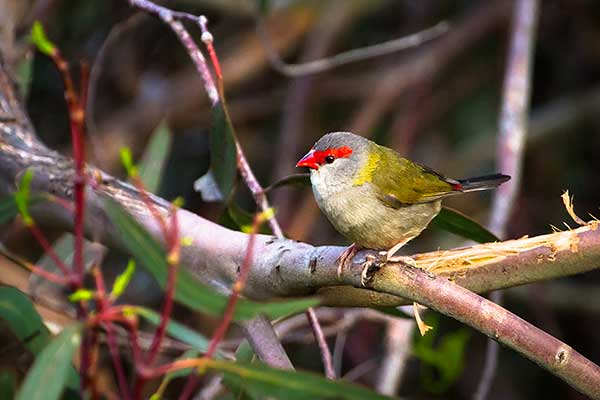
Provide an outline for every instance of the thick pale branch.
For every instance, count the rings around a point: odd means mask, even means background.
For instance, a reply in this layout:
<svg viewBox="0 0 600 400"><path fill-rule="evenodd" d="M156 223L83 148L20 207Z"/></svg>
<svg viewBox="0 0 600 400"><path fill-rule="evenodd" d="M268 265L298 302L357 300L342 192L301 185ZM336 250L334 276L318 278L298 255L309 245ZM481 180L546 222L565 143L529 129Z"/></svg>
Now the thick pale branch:
<svg viewBox="0 0 600 400"><path fill-rule="evenodd" d="M477 292L485 292L588 271L597 267L600 259L600 234L595 223L571 231L453 250L414 255L417 265ZM329 246L314 247L304 243L258 235L255 256L245 295L256 298L266 298L304 295L319 292L327 305L370 306L404 304L404 299L363 289L336 286L344 284L336 275L337 260L344 248ZM34 188L70 200L73 175L72 161L48 149L39 142L15 100L10 82L5 75L0 74L0 112L14 116L15 120L0 120L0 193L6 194L12 191L17 178L26 168L34 168ZM193 238L193 245L182 250L182 263L203 282L226 292L237 277L237 270L247 245L248 235L227 229L184 210L180 210L181 235ZM90 166L88 172L97 182L87 190L89 220L87 224L87 236L113 246L119 246L116 233L104 212L103 198L109 197L121 203L157 238L161 237L159 228L132 186L113 178ZM32 211L38 220L70 229L71 215L62 207L51 203L33 207ZM152 197L158 209L167 214L170 203L156 197ZM360 261L368 254L378 255L365 250L356 257Z"/></svg>
<svg viewBox="0 0 600 400"><path fill-rule="evenodd" d="M449 284L447 280L418 268L407 266L389 265L379 268L373 263L367 263L347 276L347 283L358 286L362 284L372 289L407 297L465 323L490 337L522 354L567 382L578 390L594 399L600 398L600 368L567 345L496 304L455 284Z"/></svg>
<svg viewBox="0 0 600 400"><path fill-rule="evenodd" d="M414 255L418 268L391 263L382 268L364 268L366 259L382 259L378 253L364 250L354 258L354 264L339 278L336 272L338 259L344 248L328 246L316 247L303 243L261 235L256 237L255 253L245 293L248 297L263 298L312 294L321 289L325 304L364 306L402 304L402 297L418 302L466 323L525 355L590 396L600 398L600 372L597 366L564 344L496 305L461 287L482 292L588 271L597 267L600 257L600 232L596 222L571 231L453 250ZM35 190L47 192L64 199L72 199L73 161L49 150L38 141L17 102L11 82L0 67L0 114L11 117L0 119L0 195L13 191L16 179L27 167L35 170L33 186ZM198 279L225 292L236 279L249 238L247 234L229 230L181 209L179 218L181 236L193 238L193 245L183 249L181 261ZM111 177L89 166L87 172L95 181L87 189L87 236L113 246L120 246L115 230L104 213L104 198L109 197L120 203L157 238L162 237L159 227L134 187ZM32 213L37 220L69 229L72 222L71 214L60 205L48 203L32 207ZM170 203L153 196L156 206L163 213L168 213ZM363 286L364 281L367 289L350 289L339 285Z"/></svg>

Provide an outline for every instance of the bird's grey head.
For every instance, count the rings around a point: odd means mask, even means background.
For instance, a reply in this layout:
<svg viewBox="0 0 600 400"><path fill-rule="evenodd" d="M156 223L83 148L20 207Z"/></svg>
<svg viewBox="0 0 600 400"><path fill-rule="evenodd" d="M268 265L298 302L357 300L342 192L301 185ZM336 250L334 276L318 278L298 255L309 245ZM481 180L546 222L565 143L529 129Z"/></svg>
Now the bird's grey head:
<svg viewBox="0 0 600 400"><path fill-rule="evenodd" d="M368 154L369 142L367 139L349 132L333 132L325 135L318 140L310 151L298 162L296 166L301 167L309 167L311 174L311 181L314 186L319 186L322 191L331 192L337 192L352 186L354 178L362 165L368 160Z"/></svg>

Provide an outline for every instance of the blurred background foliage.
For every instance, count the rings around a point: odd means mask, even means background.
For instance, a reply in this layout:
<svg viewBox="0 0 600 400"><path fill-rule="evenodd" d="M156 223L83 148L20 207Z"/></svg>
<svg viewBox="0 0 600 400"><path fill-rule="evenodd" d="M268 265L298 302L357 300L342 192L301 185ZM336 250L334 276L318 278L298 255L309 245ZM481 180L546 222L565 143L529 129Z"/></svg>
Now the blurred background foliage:
<svg viewBox="0 0 600 400"><path fill-rule="evenodd" d="M221 59L229 108L239 139L259 180L265 186L293 172L295 162L325 131L348 130L367 136L441 172L457 178L494 172L496 137L511 1L421 0L265 1L259 17L255 1L211 0L175 0L162 2L172 8L206 15ZM119 177L126 176L119 159L119 147L130 146L136 161L142 158L153 132L161 125L171 133L171 145L156 193L168 199L183 196L186 208L216 222L224 211L218 203L205 203L193 189L193 182L207 171L209 160L210 107L200 80L182 46L168 28L153 17L133 12L125 1L27 0L2 0L6 13L0 17L0 44L6 57L15 62L15 72L26 91L26 107L40 137L49 146L64 154L70 153L68 118L60 78L50 60L28 49L25 37L31 22L38 18L69 61L83 60L93 66L88 118L88 152L91 163ZM600 120L600 3L592 0L549 0L542 2L535 52L531 112L521 191L508 230L510 238L548 233L552 224L562 230L568 218L559 198L566 188L575 196L575 210L584 217L589 213L599 216ZM507 290L506 305L511 310L574 347L594 361L600 361L600 336L594 333L600 322L600 273L594 273ZM486 339L448 318L438 317L434 337L417 338L400 393L418 398L470 398L480 377ZM439 38L415 48L308 76L289 78L274 70L266 57L263 39L257 35L256 26L262 23L275 49L288 62L304 62L416 32L446 19L451 29ZM511 351L501 351L499 370L489 399L582 398L575 391ZM346 244L319 212L308 188L289 187L276 190L270 197L287 236L317 244ZM367 385L374 385L384 351L384 322L360 318L343 331L342 372ZM319 352L303 325L283 340L296 367L320 371ZM42 252L17 221L1 231L0 240L35 261ZM448 199L447 204L486 224L490 194L475 194ZM408 246L407 253L465 245L461 238L430 229ZM151 281L140 276L129 288L128 301L156 303L161 295L149 296ZM253 213L255 204L242 184L236 194L240 207ZM195 328L208 333L215 322L198 317L186 321ZM122 256L112 254L103 264L109 268L115 264L115 276L125 263ZM331 325L345 319L340 309L324 324ZM2 353L0 365L12 365L11 353ZM18 29L14 40L8 33L13 25ZM332 347L337 340L335 332L328 337Z"/></svg>

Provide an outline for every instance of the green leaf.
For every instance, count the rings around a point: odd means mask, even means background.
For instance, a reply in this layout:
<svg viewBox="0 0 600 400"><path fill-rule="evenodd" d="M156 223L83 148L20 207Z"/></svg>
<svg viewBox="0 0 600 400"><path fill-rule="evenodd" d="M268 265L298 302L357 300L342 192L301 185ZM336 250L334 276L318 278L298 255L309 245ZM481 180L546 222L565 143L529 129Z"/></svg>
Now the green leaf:
<svg viewBox="0 0 600 400"><path fill-rule="evenodd" d="M33 178L33 169L27 169L21 178L19 186L17 191L14 196L15 201L18 209L22 217L25 224L29 226L33 224L33 220L29 213L28 207L29 203L30 193L30 188L31 182Z"/></svg>
<svg viewBox="0 0 600 400"><path fill-rule="evenodd" d="M227 208L226 211L229 217L235 226L235 228L243 232L247 233L251 233L254 220L254 215L246 211L239 207L232 201ZM267 224L262 224L259 229L259 233L268 234L272 234L272 232Z"/></svg>
<svg viewBox="0 0 600 400"><path fill-rule="evenodd" d="M6 369L1 371L0 372L0 399L13 399L15 395L17 383L16 371Z"/></svg>
<svg viewBox="0 0 600 400"><path fill-rule="evenodd" d="M105 209L110 219L117 229L121 240L130 252L153 276L164 289L167 276L168 266L164 249L143 227L114 200L107 198L105 202ZM175 299L179 302L194 310L204 312L211 315L221 315L226 307L228 297L215 291L201 283L186 270L185 266L181 266L178 270ZM238 301L234 314L234 320L252 319L259 314L264 314L273 319L297 313L318 304L318 299L310 298L264 303L242 299Z"/></svg>
<svg viewBox="0 0 600 400"><path fill-rule="evenodd" d="M21 93L21 98L26 100L28 97L32 79L33 73L33 57L30 55L26 55L17 63L16 70L16 80L18 84L20 95Z"/></svg>
<svg viewBox="0 0 600 400"><path fill-rule="evenodd" d="M279 180L265 188L264 191L266 193L274 189L284 186L311 186L310 177L310 173L300 173L298 174L292 174L285 177Z"/></svg>
<svg viewBox="0 0 600 400"><path fill-rule="evenodd" d="M4 320L8 325L13 333L23 342L26 348L34 354L38 354L46 345L50 340L50 334L43 322L40 316L27 296L16 288L5 286L0 287L0 318Z"/></svg>
<svg viewBox="0 0 600 400"><path fill-rule="evenodd" d="M160 385L158 389L155 393L150 396L150 400L159 400L163 398L162 395L168 385L173 379L183 377L188 375L192 372L192 368L186 368L182 369L169 372L164 376ZM177 358L177 360L182 360L196 358L198 357L198 351L194 350L189 350L184 352L182 356Z"/></svg>
<svg viewBox="0 0 600 400"><path fill-rule="evenodd" d="M94 294L91 290L85 289L78 289L75 292L71 293L68 297L69 301L74 302L86 301L90 300L94 298Z"/></svg>
<svg viewBox="0 0 600 400"><path fill-rule="evenodd" d="M66 386L74 352L79 346L81 339L81 329L80 325L73 325L67 327L40 353L26 377L16 397L17 400L50 400L59 399Z"/></svg>
<svg viewBox="0 0 600 400"><path fill-rule="evenodd" d="M231 124L226 111L221 102L213 106L213 125L210 136L210 150L211 154L210 167L218 187L224 199L227 200L233 188L234 182L237 172L236 143Z"/></svg>
<svg viewBox="0 0 600 400"><path fill-rule="evenodd" d="M441 211L433 220L430 225L437 228L453 233L467 239L469 239L479 243L486 243L500 241L496 236L476 221L461 213L453 209L446 207L442 207Z"/></svg>
<svg viewBox="0 0 600 400"><path fill-rule="evenodd" d="M424 336L416 335L412 351L416 357L422 361L422 372L423 385L428 391L438 394L445 392L456 380L461 374L464 368L466 349L470 335L466 329L462 328L456 331L444 334L440 339L437 348L434 344L435 333L430 333Z"/></svg>
<svg viewBox="0 0 600 400"><path fill-rule="evenodd" d="M128 147L121 147L119 153L121 162L125 169L129 177L134 177L138 175L138 171L133 161L133 157L131 151Z"/></svg>
<svg viewBox="0 0 600 400"><path fill-rule="evenodd" d="M146 148L139 164L139 174L145 188L151 192L156 192L159 188L165 164L171 148L172 138L170 131L164 119L154 131Z"/></svg>
<svg viewBox="0 0 600 400"><path fill-rule="evenodd" d="M110 298L114 299L118 298L124 291L128 285L135 271L135 260L130 259L124 271L116 277L111 291Z"/></svg>
<svg viewBox="0 0 600 400"><path fill-rule="evenodd" d="M297 399L346 399L350 400L391 399L369 389L342 381L332 381L322 376L307 372L281 370L268 367L258 363L249 364L243 363L237 363L221 360L207 360L207 369L224 373L226 378L231 381L238 387L242 387L254 397L262 398L269 397L276 399L292 400Z"/></svg>
<svg viewBox="0 0 600 400"><path fill-rule="evenodd" d="M6 286L0 286L0 318L6 321L11 330L19 339L23 341L24 346L36 356L50 343L51 335L37 311L28 297L22 292L15 288ZM76 391L79 385L78 380L78 376L73 367L70 367L68 373L68 387Z"/></svg>
<svg viewBox="0 0 600 400"><path fill-rule="evenodd" d="M55 51L55 45L47 38L44 30L42 25L39 21L35 21L32 27L31 32L31 41L37 48L41 53L48 55L52 55Z"/></svg>
<svg viewBox="0 0 600 400"><path fill-rule="evenodd" d="M0 199L0 224L6 223L15 217L19 212L15 198L14 194L9 196L6 196Z"/></svg>
<svg viewBox="0 0 600 400"><path fill-rule="evenodd" d="M185 326L171 319L167 325L167 332L173 337L194 347L194 349L202 353L207 352L209 341L204 336ZM160 315L152 310L139 306L133 306L128 308L128 310L137 315L138 315L153 325L157 326L160 322ZM221 354L218 351L217 354Z"/></svg>
<svg viewBox="0 0 600 400"><path fill-rule="evenodd" d="M259 15L264 16L266 16L269 12L271 8L271 1L269 0L258 0L258 5Z"/></svg>

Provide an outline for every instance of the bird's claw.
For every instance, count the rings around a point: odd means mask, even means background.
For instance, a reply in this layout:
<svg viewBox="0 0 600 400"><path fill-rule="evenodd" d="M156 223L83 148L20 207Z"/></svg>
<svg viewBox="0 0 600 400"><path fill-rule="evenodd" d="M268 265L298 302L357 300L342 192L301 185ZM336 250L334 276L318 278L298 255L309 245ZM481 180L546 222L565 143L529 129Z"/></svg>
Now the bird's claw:
<svg viewBox="0 0 600 400"><path fill-rule="evenodd" d="M359 248L355 243L346 248L340 256L338 260L337 275L340 279L344 271L350 264L354 256L358 252Z"/></svg>

